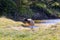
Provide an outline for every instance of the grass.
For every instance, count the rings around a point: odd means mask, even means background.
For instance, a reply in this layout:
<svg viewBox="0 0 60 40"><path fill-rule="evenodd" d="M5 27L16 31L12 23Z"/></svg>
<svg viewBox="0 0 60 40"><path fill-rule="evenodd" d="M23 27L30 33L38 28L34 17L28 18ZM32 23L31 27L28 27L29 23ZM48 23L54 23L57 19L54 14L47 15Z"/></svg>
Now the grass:
<svg viewBox="0 0 60 40"><path fill-rule="evenodd" d="M0 20L0 27L4 27L11 26L19 26L23 23L21 22L16 22L12 20L7 18L1 17Z"/></svg>
<svg viewBox="0 0 60 40"><path fill-rule="evenodd" d="M39 30L38 32L26 31L25 30L21 31L12 30L2 29L4 28L1 29L0 27L0 40L60 40L59 36L60 38L59 34L60 36L60 32L57 31L59 30L53 30L49 29L45 30Z"/></svg>
<svg viewBox="0 0 60 40"><path fill-rule="evenodd" d="M23 31L17 30L9 29L3 28L7 26L7 25L10 26L10 25L13 26L18 26L22 24L21 22L16 22L6 18L0 18L0 40L60 40L60 23L55 24L57 25L51 26L51 28L46 29L40 28L38 31L34 32L36 31L26 30L21 30ZM56 29L51 29L54 28ZM55 28L55 26L56 26L56 27ZM3 27L3 26L4 26L4 27Z"/></svg>

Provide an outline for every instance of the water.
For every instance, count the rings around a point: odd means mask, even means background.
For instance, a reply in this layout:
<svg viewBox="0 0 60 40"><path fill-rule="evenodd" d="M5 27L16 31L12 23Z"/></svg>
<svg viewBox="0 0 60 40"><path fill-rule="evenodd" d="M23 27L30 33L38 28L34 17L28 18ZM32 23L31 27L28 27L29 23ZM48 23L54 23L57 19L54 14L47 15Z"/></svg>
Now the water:
<svg viewBox="0 0 60 40"><path fill-rule="evenodd" d="M51 19L49 20L43 20L45 21L40 23L50 24L54 24L60 22L60 19Z"/></svg>
<svg viewBox="0 0 60 40"><path fill-rule="evenodd" d="M49 25L55 25L55 24L60 22L60 19L48 19L48 20L42 20L42 22L40 22L40 24L45 24L47 28ZM33 26L33 28L37 28L36 26ZM39 23L38 23L39 24ZM31 27L32 27L32 26Z"/></svg>

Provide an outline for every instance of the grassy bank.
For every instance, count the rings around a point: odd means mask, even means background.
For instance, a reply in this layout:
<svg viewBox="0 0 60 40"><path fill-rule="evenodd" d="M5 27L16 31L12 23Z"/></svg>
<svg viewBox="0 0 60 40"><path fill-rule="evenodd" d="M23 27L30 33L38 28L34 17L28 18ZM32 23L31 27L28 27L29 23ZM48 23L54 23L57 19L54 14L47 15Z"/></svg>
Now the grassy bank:
<svg viewBox="0 0 60 40"><path fill-rule="evenodd" d="M23 23L21 22L17 22L7 18L3 17L1 17L0 20L0 27L4 27L11 26L17 26L17 27L21 25Z"/></svg>
<svg viewBox="0 0 60 40"><path fill-rule="evenodd" d="M57 29L54 30L50 29L43 30L45 29L41 30L40 30L36 32L32 31L28 31L24 30L22 31L10 30L2 28L0 28L0 40L60 40L60 35L59 37L60 33L60 30L59 29L55 30Z"/></svg>
<svg viewBox="0 0 60 40"><path fill-rule="evenodd" d="M17 22L13 21L10 19L4 18L0 18L0 40L60 40L60 23L57 24L50 27L51 28L45 29L41 28L37 31L25 30L21 30L23 31L18 30L8 29L4 27L11 26L9 27L16 26L21 26L22 23L21 22ZM39 24L39 26L40 26L40 25ZM55 29L52 29L53 28Z"/></svg>

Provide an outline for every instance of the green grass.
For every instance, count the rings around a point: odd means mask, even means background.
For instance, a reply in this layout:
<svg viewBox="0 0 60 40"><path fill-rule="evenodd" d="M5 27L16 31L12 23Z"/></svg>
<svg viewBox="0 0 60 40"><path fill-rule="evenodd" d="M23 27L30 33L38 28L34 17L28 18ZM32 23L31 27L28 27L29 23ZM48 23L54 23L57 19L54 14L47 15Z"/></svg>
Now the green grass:
<svg viewBox="0 0 60 40"><path fill-rule="evenodd" d="M22 22L17 22L7 18L1 17L0 20L0 27L4 27L11 26L18 26L16 27L21 26Z"/></svg>
<svg viewBox="0 0 60 40"><path fill-rule="evenodd" d="M23 31L10 30L2 28L0 28L0 40L60 40L59 36L60 38L59 34L60 36L60 32L57 32L60 30L53 30L49 29L45 30L40 30L36 32L23 30Z"/></svg>
<svg viewBox="0 0 60 40"><path fill-rule="evenodd" d="M38 31L31 31L31 30L22 30L21 32L20 30L7 29L7 28L5 28L6 27L6 24L8 25L11 25L14 26L14 23L17 26L21 24L21 22L16 22L9 19L4 19L4 18L1 18L0 25L1 27L0 27L0 40L60 40L60 24L58 23L58 24L56 24L56 28L55 29L49 28L48 29L43 29L41 28ZM10 24L7 23L12 22ZM52 26L54 28L54 26ZM5 26L5 27L2 26ZM6 24L5 23L6 22ZM4 19L4 20L3 19ZM6 21L7 20L7 21ZM8 21L9 20L9 21ZM2 22L3 21L3 22Z"/></svg>

